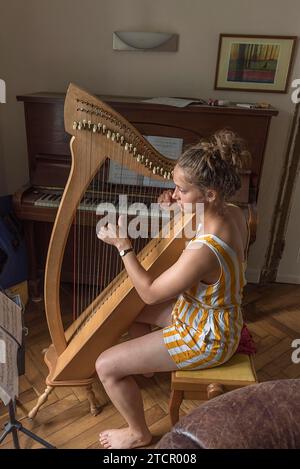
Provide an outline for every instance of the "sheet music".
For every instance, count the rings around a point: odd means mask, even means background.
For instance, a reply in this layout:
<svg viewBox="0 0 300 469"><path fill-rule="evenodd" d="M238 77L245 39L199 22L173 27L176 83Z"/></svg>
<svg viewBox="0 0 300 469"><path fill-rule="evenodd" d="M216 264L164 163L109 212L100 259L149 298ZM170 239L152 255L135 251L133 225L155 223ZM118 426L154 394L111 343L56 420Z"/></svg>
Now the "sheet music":
<svg viewBox="0 0 300 469"><path fill-rule="evenodd" d="M6 406L12 398L13 400L18 394L18 374L17 361L18 343L12 338L14 337L21 345L22 339L22 308L0 291L0 324L4 329L4 330L0 327L0 398Z"/></svg>
<svg viewBox="0 0 300 469"><path fill-rule="evenodd" d="M118 163L112 160L110 160L109 167L109 173L108 182L116 184L135 185L141 185L142 183L143 177L139 175L135 172L123 167Z"/></svg>
<svg viewBox="0 0 300 469"><path fill-rule="evenodd" d="M176 160L182 152L183 144L183 139L181 138L166 137L154 136L144 136L155 149L168 158ZM144 177L143 184L145 186L152 186L159 187L167 189L169 188L173 189L175 186L173 181L168 180L164 181L160 181L149 177Z"/></svg>
<svg viewBox="0 0 300 469"><path fill-rule="evenodd" d="M110 160L109 174L108 181L115 184L134 185L138 186L141 185L149 187L173 188L175 187L173 181L165 180L167 181L160 181L150 177L143 177L135 172L123 167L118 163L112 160ZM183 138L153 136L143 136L157 150L166 157L176 160L182 152L183 144Z"/></svg>
<svg viewBox="0 0 300 469"><path fill-rule="evenodd" d="M141 102L143 102L151 104L168 105L170 106L182 108L187 106L192 103L200 101L201 103L202 101L203 100L193 99L178 98L166 97L155 97L157 98L152 98L146 99Z"/></svg>

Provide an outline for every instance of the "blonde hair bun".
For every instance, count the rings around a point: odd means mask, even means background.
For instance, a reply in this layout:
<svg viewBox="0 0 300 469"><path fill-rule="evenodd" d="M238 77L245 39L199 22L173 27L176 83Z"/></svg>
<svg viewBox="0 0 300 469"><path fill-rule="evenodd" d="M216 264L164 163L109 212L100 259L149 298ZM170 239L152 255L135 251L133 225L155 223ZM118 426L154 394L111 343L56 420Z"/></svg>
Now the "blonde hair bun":
<svg viewBox="0 0 300 469"><path fill-rule="evenodd" d="M223 129L216 132L208 139L201 139L199 143L188 148L179 158L177 164L185 170L188 180L202 189L215 188L225 198L231 197L241 186L240 174L241 170L251 169L251 155L247 148L243 139L230 129Z"/></svg>

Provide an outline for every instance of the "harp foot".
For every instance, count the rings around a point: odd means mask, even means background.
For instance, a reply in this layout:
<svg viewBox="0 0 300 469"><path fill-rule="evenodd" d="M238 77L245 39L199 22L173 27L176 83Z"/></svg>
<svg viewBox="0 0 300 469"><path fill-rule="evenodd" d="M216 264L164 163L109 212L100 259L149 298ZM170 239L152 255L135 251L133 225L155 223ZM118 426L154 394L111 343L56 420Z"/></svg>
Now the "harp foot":
<svg viewBox="0 0 300 469"><path fill-rule="evenodd" d="M53 390L55 388L52 386L47 386L43 394L40 395L37 402L36 406L28 413L28 416L30 419L34 419L38 412L40 407L47 401L48 397Z"/></svg>
<svg viewBox="0 0 300 469"><path fill-rule="evenodd" d="M87 399L88 399L90 406L90 412L93 416L97 416L101 411L101 407L96 398L91 384L87 386L86 387Z"/></svg>

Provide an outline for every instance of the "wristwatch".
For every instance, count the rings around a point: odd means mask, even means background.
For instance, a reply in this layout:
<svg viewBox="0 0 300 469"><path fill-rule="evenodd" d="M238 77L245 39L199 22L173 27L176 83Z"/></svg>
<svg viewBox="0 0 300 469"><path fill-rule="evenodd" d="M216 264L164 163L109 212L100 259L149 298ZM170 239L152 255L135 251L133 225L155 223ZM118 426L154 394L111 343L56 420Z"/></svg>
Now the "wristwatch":
<svg viewBox="0 0 300 469"><path fill-rule="evenodd" d="M123 257L130 252L134 250L133 249L131 246L131 248L119 251L120 256Z"/></svg>

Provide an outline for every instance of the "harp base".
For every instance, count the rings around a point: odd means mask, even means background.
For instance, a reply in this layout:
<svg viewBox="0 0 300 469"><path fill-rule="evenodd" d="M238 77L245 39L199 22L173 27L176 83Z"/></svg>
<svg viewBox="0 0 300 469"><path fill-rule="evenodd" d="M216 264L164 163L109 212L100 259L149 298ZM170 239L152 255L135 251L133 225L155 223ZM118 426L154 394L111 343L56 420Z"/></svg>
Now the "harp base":
<svg viewBox="0 0 300 469"><path fill-rule="evenodd" d="M49 374L46 379L46 388L43 394L40 395L35 406L31 410L28 414L29 419L34 419L38 412L41 406L47 401L49 396L56 386L69 386L74 387L78 386L86 388L87 399L88 399L90 406L90 411L93 416L97 415L101 412L102 408L98 402L96 398L93 390L92 385L95 380L95 377L84 379L78 380L62 381L52 380L51 377L55 369L57 357L55 349L53 345L51 345L45 354L45 361L47 365L49 370Z"/></svg>

